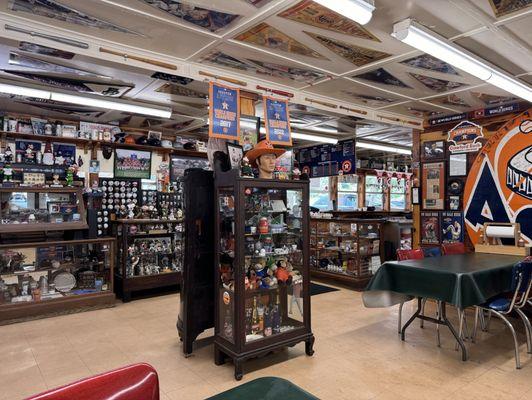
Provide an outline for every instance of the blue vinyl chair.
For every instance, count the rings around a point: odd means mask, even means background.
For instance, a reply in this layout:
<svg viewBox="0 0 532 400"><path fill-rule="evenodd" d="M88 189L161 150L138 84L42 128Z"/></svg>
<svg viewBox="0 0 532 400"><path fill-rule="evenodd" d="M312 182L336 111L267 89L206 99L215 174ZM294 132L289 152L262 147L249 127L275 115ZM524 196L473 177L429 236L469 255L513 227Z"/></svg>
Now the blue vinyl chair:
<svg viewBox="0 0 532 400"><path fill-rule="evenodd" d="M437 257L442 255L442 251L441 251L440 247L423 247L422 249L425 257Z"/></svg>
<svg viewBox="0 0 532 400"><path fill-rule="evenodd" d="M506 316L514 310L519 316L525 325L527 341L527 350L529 354L532 353L532 327L528 319L521 309L527 304L532 285L532 258L529 257L522 262L516 264L512 270L512 294L510 297L502 296L492 299L486 303L476 307L475 322L473 333L473 341L475 341L478 323L478 319L481 312L485 311L498 317L505 323L510 330L513 337L515 350L516 368L521 369L519 350L519 346L515 329Z"/></svg>

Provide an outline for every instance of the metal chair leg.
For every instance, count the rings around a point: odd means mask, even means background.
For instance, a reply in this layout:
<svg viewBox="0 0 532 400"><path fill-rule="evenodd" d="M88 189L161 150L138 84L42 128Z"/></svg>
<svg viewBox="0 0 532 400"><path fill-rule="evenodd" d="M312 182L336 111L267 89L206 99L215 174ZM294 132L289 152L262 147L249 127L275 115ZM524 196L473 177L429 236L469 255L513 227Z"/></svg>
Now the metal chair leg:
<svg viewBox="0 0 532 400"><path fill-rule="evenodd" d="M402 314L404 303L405 302L401 302L399 308L398 325L398 334L401 334L402 324Z"/></svg>
<svg viewBox="0 0 532 400"><path fill-rule="evenodd" d="M488 314L487 321L485 325L485 330L483 331L488 332L489 330L491 319L491 315L492 315L490 311Z"/></svg>
<svg viewBox="0 0 532 400"><path fill-rule="evenodd" d="M527 342L527 352L532 355L532 326L528 318L524 312L521 309L515 308L515 310L521 318L522 319L525 326Z"/></svg>
<svg viewBox="0 0 532 400"><path fill-rule="evenodd" d="M514 328L507 318L502 314L501 313L494 310L490 310L490 314L492 313L501 318L510 330L512 334L514 342L515 351L516 369L521 369L520 357L519 352L519 346L516 333Z"/></svg>
<svg viewBox="0 0 532 400"><path fill-rule="evenodd" d="M458 334L461 339L463 339L463 329L464 311L460 309L457 309L458 311L459 325L459 329ZM455 351L457 351L459 350L459 346L458 341L455 345Z"/></svg>
<svg viewBox="0 0 532 400"><path fill-rule="evenodd" d="M422 301L422 303L420 315L424 316L425 307L427 300L427 298L423 298ZM420 328L424 328L424 320L420 320Z"/></svg>
<svg viewBox="0 0 532 400"><path fill-rule="evenodd" d="M481 310L477 307L475 307L474 310L475 315L474 318L474 324L472 333L471 337L472 343L475 343L476 339L477 329L478 329L479 319L481 319Z"/></svg>

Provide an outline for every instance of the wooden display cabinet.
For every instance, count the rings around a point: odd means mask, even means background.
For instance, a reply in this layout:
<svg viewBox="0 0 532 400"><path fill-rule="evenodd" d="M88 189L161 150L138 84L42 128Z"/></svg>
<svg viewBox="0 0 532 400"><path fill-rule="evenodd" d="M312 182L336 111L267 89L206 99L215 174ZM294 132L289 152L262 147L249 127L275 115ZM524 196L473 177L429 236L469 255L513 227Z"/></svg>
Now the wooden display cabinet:
<svg viewBox="0 0 532 400"><path fill-rule="evenodd" d="M113 291L113 275L115 255L115 238L102 238L101 239L4 244L0 245L0 325L25 320L112 306L116 303Z"/></svg>
<svg viewBox="0 0 532 400"><path fill-rule="evenodd" d="M225 362L226 357L232 359L235 367L235 379L240 380L243 375L242 365L246 360L267 354L276 349L305 342L306 355L312 355L314 339L311 329L311 319L309 285L309 212L308 207L309 185L307 181L290 181L240 178L235 169L225 173L216 173L215 186L216 210L216 224L215 283L216 292L215 323L215 363L219 365Z"/></svg>
<svg viewBox="0 0 532 400"><path fill-rule="evenodd" d="M311 250L311 275L315 277L335 280L357 288L365 286L382 261L381 252L381 229L383 220L377 219L352 219L334 218L332 219L312 219L310 244Z"/></svg>
<svg viewBox="0 0 532 400"><path fill-rule="evenodd" d="M82 196L82 189L74 187L19 187L0 187L0 217L1 221L0 228L0 234L9 233L41 232L50 231L76 230L89 228L86 222L84 203Z"/></svg>
<svg viewBox="0 0 532 400"><path fill-rule="evenodd" d="M130 301L132 292L180 285L184 247L183 239L184 231L184 220L134 219L119 219L114 222L118 239L118 267L115 272L116 291L121 295L124 302Z"/></svg>

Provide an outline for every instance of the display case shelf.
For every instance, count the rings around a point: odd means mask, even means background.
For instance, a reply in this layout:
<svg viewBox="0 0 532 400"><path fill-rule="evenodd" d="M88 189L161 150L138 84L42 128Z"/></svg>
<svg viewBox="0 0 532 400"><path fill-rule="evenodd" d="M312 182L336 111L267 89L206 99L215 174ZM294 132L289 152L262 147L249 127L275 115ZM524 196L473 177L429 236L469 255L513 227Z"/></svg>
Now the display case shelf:
<svg viewBox="0 0 532 400"><path fill-rule="evenodd" d="M378 219L365 219L334 218L330 219L311 219L311 264L310 269L312 277L326 279L335 280L356 288L364 287L372 276L372 271L379 266L382 260L381 255L382 248L380 239L382 220ZM319 248L318 243L328 246Z"/></svg>
<svg viewBox="0 0 532 400"><path fill-rule="evenodd" d="M217 270L215 276L216 293L215 330L215 363L219 365L225 362L226 357L232 359L235 366L235 377L238 381L243 376L242 364L248 359L266 354L278 348L305 342L307 355L312 355L314 338L310 325L309 271L309 240L308 203L309 187L307 181L285 181L239 178L236 170L225 172L216 172L215 188L216 208L216 260ZM285 230L277 233L276 228Z"/></svg>
<svg viewBox="0 0 532 400"><path fill-rule="evenodd" d="M53 241L4 244L0 244L0 325L24 320L113 306L115 302L115 296L112 290L113 286L115 251L115 239L111 238L64 241Z"/></svg>

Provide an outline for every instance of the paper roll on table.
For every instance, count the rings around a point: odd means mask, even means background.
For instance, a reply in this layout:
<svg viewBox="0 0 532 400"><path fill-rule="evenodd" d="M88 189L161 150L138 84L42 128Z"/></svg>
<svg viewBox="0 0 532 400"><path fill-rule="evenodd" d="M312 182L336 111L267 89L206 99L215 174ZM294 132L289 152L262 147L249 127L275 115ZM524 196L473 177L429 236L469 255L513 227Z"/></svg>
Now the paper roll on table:
<svg viewBox="0 0 532 400"><path fill-rule="evenodd" d="M513 226L488 226L485 233L487 237L494 238L511 238L511 239L515 238L515 227Z"/></svg>

